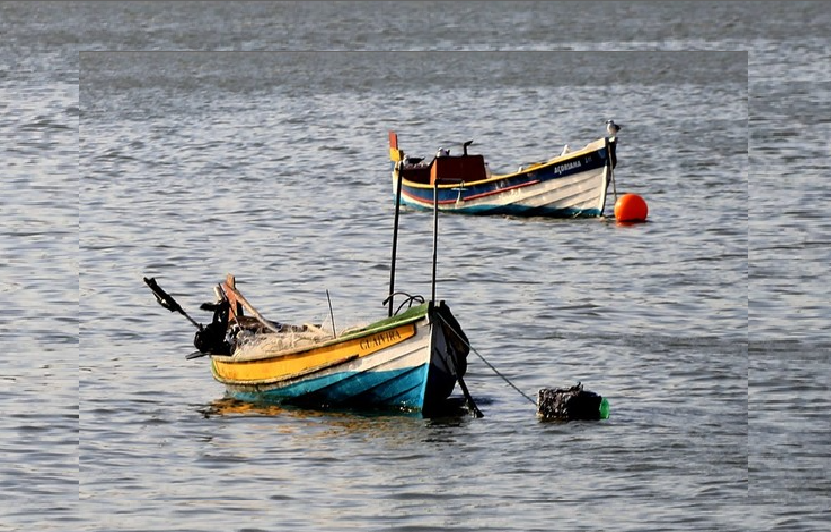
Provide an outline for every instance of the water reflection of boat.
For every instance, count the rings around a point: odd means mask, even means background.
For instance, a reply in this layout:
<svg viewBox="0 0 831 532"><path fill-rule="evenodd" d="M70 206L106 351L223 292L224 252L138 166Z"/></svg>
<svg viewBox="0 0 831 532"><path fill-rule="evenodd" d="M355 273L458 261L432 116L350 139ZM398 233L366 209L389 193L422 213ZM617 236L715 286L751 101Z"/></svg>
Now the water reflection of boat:
<svg viewBox="0 0 831 532"><path fill-rule="evenodd" d="M260 404L238 400L231 397L224 397L211 401L209 404L197 409L204 417L225 416L278 416L285 413L285 407L280 405L266 404Z"/></svg>

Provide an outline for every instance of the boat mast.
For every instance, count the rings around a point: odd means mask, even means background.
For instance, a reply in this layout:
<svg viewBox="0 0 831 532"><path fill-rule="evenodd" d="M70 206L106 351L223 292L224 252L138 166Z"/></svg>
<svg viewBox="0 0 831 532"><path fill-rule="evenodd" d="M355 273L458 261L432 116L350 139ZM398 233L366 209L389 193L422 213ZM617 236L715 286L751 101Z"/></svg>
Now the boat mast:
<svg viewBox="0 0 831 532"><path fill-rule="evenodd" d="M435 306L435 293L437 261L438 222L438 185L439 181L438 177L434 180L433 191L433 198L434 202L433 209L433 243L432 266L432 290L431 303Z"/></svg>
<svg viewBox="0 0 831 532"><path fill-rule="evenodd" d="M389 293L388 298L389 302L388 317L392 317L393 313L393 307L395 274L398 230L401 192L402 186L402 173L400 167L397 174L395 210L394 219L394 225L392 251Z"/></svg>
<svg viewBox="0 0 831 532"><path fill-rule="evenodd" d="M609 137L605 137L605 145L607 158L606 162L609 176L612 183L615 201L616 204L618 199L615 178L614 179L615 156L614 152L616 145L611 143L616 142L616 136L613 142ZM608 180L607 185L608 187Z"/></svg>

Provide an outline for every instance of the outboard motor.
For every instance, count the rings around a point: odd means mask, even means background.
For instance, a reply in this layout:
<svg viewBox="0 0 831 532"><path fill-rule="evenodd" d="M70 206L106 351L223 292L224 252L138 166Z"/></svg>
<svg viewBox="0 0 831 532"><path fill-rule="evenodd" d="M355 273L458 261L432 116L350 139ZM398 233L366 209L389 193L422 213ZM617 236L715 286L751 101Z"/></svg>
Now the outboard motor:
<svg viewBox="0 0 831 532"><path fill-rule="evenodd" d="M224 298L215 304L203 304L200 308L203 310L213 310L213 317L211 323L196 332L194 338L194 346L201 352L208 355L231 355L231 346L226 337L228 326L230 305L227 299Z"/></svg>

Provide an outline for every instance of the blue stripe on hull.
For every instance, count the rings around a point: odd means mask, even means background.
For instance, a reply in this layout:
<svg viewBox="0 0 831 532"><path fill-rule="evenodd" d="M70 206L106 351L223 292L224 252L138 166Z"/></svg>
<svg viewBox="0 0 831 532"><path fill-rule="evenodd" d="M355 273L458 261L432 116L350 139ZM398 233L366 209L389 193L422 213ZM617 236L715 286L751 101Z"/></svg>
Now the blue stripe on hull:
<svg viewBox="0 0 831 532"><path fill-rule="evenodd" d="M548 206L533 207L518 205L480 205L465 207L440 208L443 212L465 214L494 215L510 215L527 217L540 216L552 218L597 218L604 214L598 209L587 209L559 208ZM427 211L433 211L432 199L429 203L423 203L412 201L402 196L401 203L407 206Z"/></svg>
<svg viewBox="0 0 831 532"><path fill-rule="evenodd" d="M405 408L419 410L424 406L423 384L427 378L429 363L421 366L390 371L345 372L315 379L304 380L278 388L263 390L245 390L238 387L229 387L229 394L236 399L253 402L310 404L333 406L361 406Z"/></svg>

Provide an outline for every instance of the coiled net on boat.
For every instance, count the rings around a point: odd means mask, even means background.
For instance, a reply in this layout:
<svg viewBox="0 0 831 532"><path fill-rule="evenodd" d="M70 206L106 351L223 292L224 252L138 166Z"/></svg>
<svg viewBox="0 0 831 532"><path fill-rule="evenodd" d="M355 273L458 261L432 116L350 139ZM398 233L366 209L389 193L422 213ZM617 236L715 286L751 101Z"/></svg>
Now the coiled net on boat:
<svg viewBox="0 0 831 532"><path fill-rule="evenodd" d="M296 348L310 346L332 339L332 333L324 329L310 325L304 331L264 332L238 331L236 339L236 346L233 356L246 357L260 356Z"/></svg>
<svg viewBox="0 0 831 532"><path fill-rule="evenodd" d="M334 336L332 331L315 324L303 324L303 331L291 330L279 332L255 332L243 330L239 331L236 336L236 347L232 356L245 357L257 357L274 354L287 350L313 346L332 340ZM352 327L341 331L340 336L356 328Z"/></svg>

